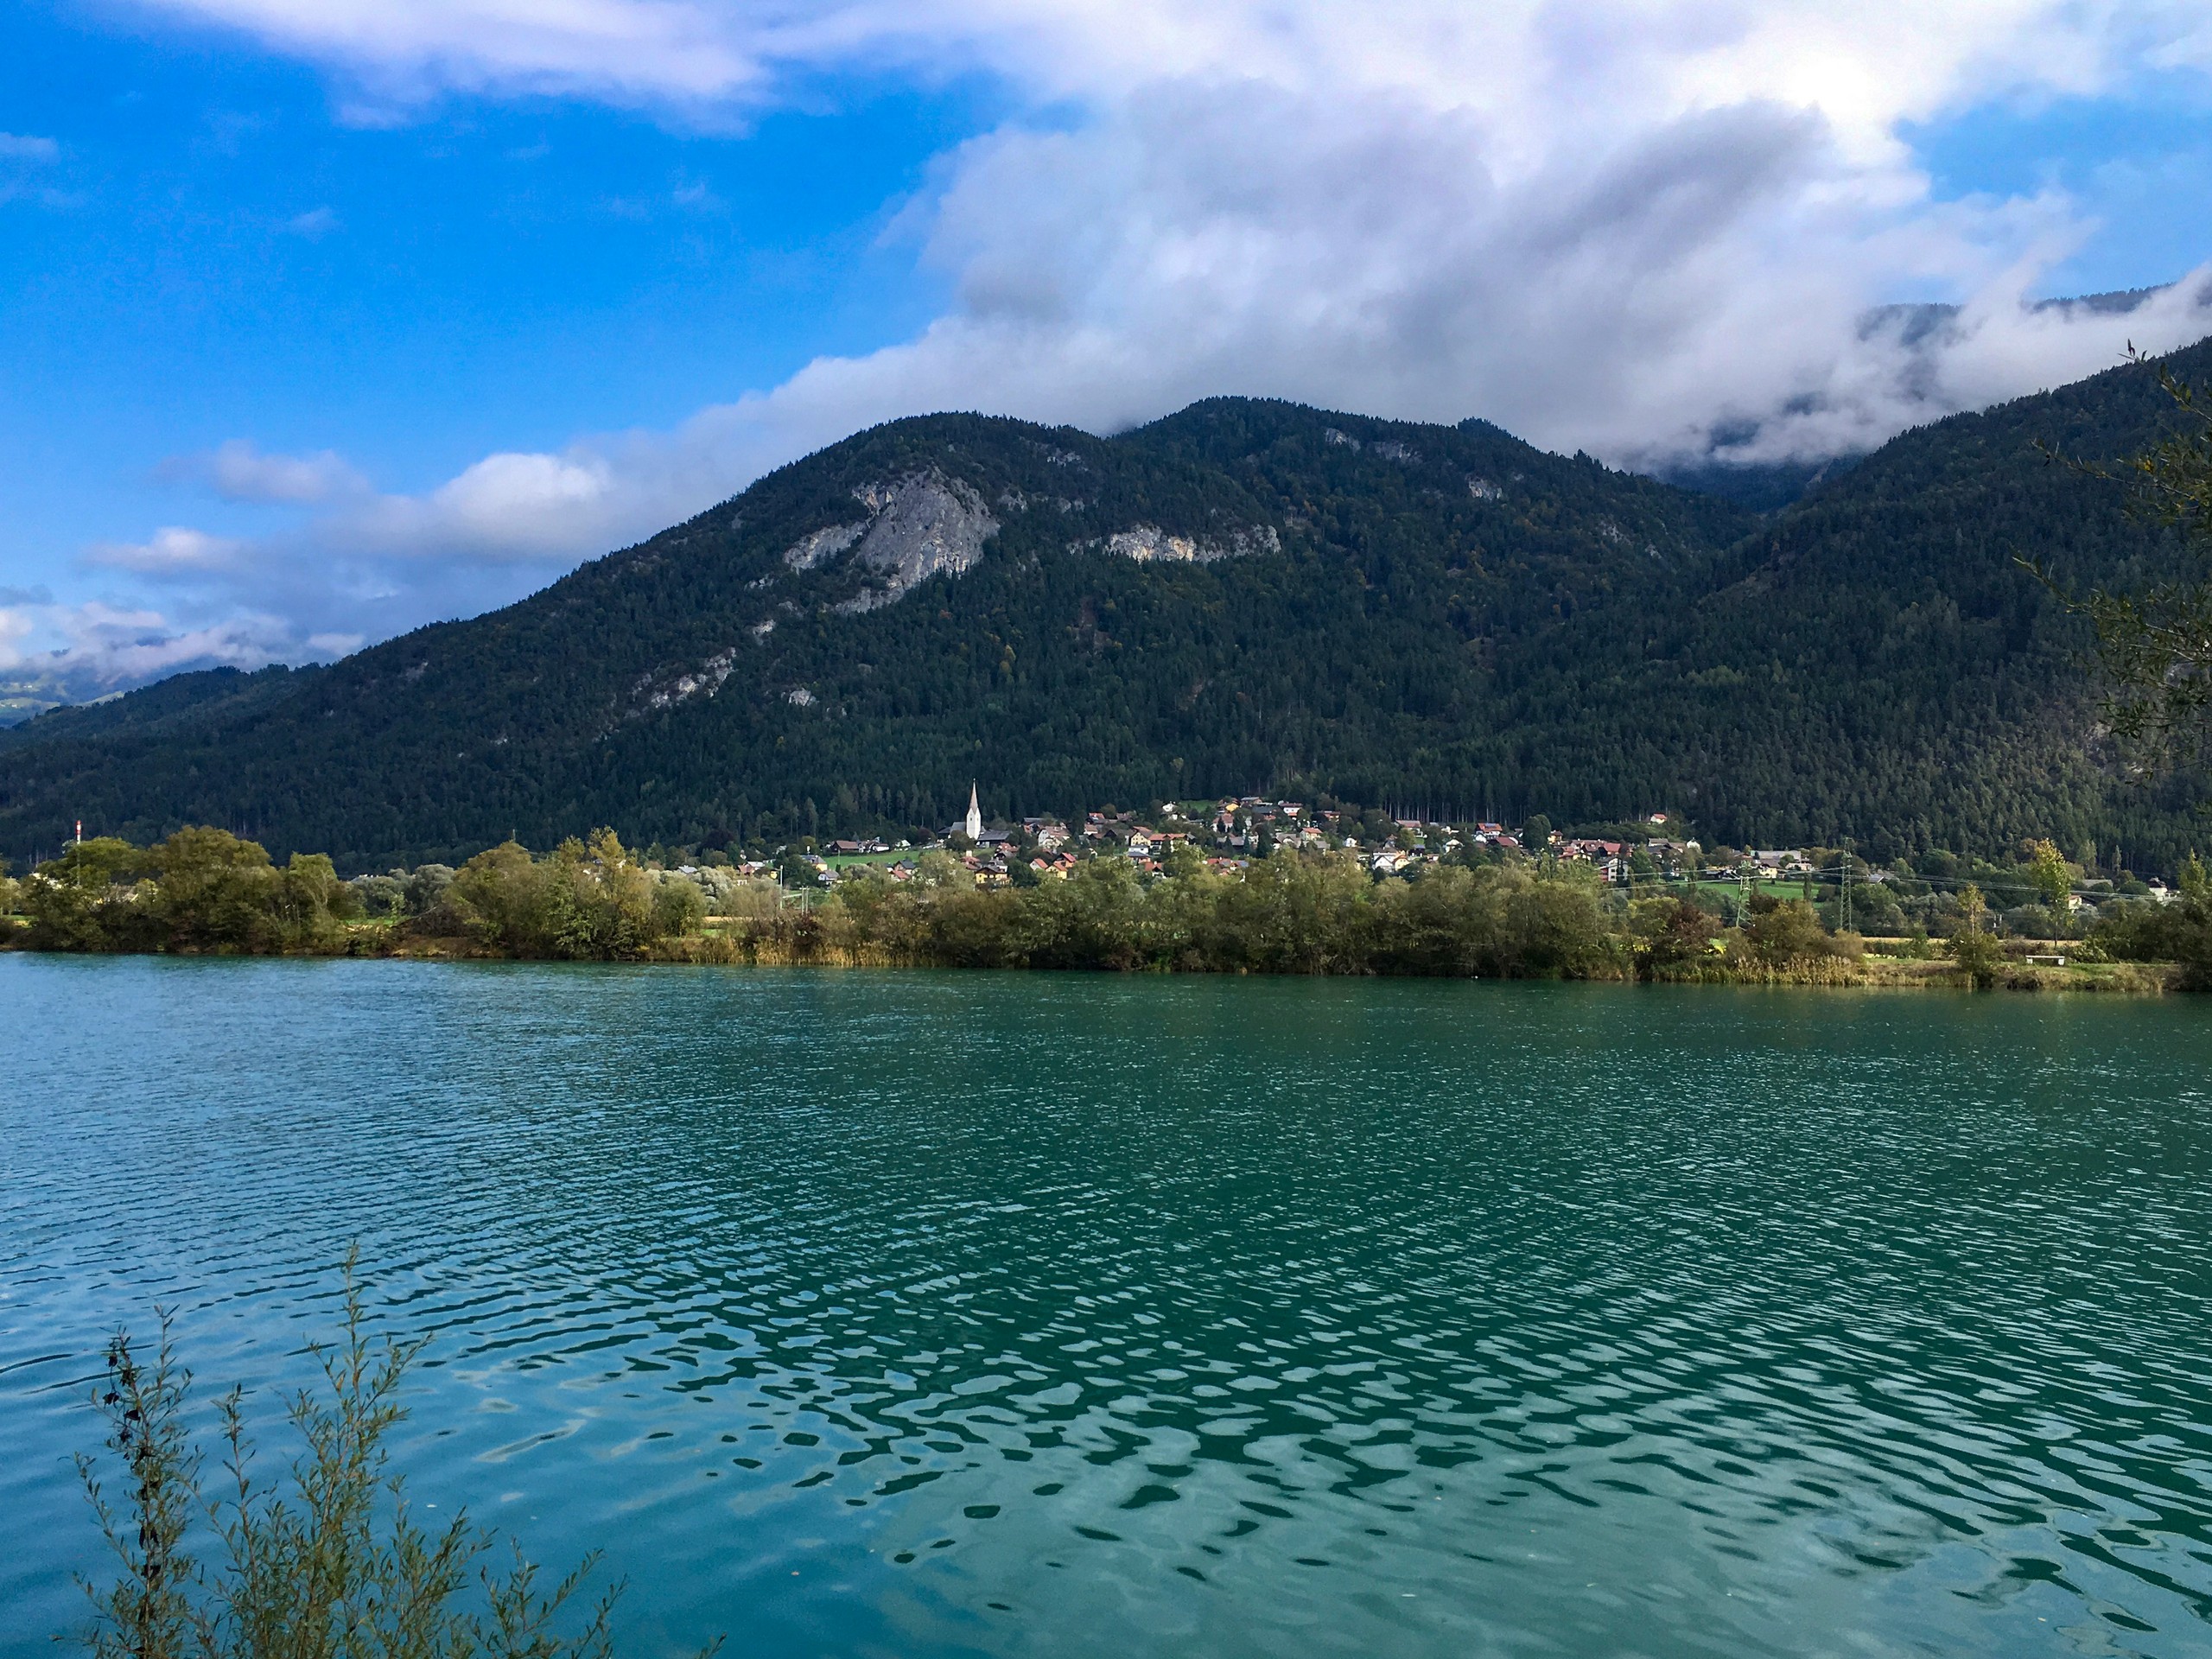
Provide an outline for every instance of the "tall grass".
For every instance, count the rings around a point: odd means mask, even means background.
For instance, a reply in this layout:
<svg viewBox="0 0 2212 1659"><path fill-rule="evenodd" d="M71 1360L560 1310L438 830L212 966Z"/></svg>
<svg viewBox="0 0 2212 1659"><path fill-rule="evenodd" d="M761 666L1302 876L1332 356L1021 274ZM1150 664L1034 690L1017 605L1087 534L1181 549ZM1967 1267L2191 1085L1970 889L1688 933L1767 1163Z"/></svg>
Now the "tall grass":
<svg viewBox="0 0 2212 1659"><path fill-rule="evenodd" d="M398 1389L421 1345L370 1337L353 1257L346 1263L344 1325L339 1341L315 1347L324 1388L303 1389L286 1401L286 1416L303 1448L276 1481L260 1477L239 1389L219 1401L219 1471L212 1493L202 1486L207 1460L185 1427L189 1375L178 1361L166 1313L150 1358L123 1332L111 1340L93 1402L106 1425L103 1457L80 1456L78 1465L116 1563L107 1583L85 1582L94 1616L82 1639L99 1659L608 1659L609 1621L620 1584L587 1603L581 1599L595 1554L547 1589L518 1547L461 1514L434 1526L419 1521L390 1461L386 1438L406 1414Z"/></svg>

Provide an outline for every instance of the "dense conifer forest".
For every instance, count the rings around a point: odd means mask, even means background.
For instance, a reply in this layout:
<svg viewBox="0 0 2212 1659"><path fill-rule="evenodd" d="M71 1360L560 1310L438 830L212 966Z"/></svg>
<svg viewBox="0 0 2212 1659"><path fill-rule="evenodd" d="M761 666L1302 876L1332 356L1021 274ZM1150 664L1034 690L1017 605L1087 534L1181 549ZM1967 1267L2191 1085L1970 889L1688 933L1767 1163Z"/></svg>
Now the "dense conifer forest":
<svg viewBox="0 0 2212 1659"><path fill-rule="evenodd" d="M57 850L71 827L149 842L187 823L226 824L276 852L328 851L340 873L467 854L512 836L541 847L605 823L632 842L685 845L944 827L976 779L994 817L1253 791L1515 821L1539 810L1560 825L1673 810L1711 839L1744 846L1855 842L1877 859L2053 837L2070 856L2167 870L2205 836L2193 778L2135 788L2099 748L2083 631L2017 563L2031 556L2078 583L2139 583L2182 556L2171 537L2130 516L2121 487L2050 463L2037 442L2093 461L2139 450L2171 416L2151 369L2129 365L2070 387L1911 431L1772 512L1536 450L1478 421L1452 428L1382 422L1268 402L1217 398L1114 439L976 416L925 416L870 430L770 475L737 498L489 616L424 628L324 668L185 675L108 703L54 712L0 735L0 850L20 863ZM2212 378L2212 347L2170 360L2187 378Z"/></svg>

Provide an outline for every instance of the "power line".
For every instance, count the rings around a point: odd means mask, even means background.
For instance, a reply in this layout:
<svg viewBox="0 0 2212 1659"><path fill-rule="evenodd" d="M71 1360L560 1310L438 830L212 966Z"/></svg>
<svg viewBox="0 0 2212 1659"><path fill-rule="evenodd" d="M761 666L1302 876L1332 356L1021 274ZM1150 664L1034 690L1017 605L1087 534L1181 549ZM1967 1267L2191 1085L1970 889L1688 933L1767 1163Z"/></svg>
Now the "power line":
<svg viewBox="0 0 2212 1659"><path fill-rule="evenodd" d="M1961 888L1973 885L1986 893L2041 893L2044 889L2032 883L2010 883L1966 877L1937 877L1915 874L1901 879L1933 888ZM1726 874L1668 874L1663 872L1643 875L1624 871L1622 885L1631 887L1638 884L1663 886L1676 883L1694 887L1726 884ZM1849 874L1846 866L1810 867L1791 873L1799 879L1844 880ZM2088 882L2069 884L2068 893L2085 897L2108 898L2141 897L2118 893L2116 887L2109 893L2095 892ZM1751 887L1758 885L1754 866L1738 866L1737 881L1748 899ZM1877 881L1874 885L1888 887L1893 884ZM1908 898L1917 895L1900 893L1898 896Z"/></svg>

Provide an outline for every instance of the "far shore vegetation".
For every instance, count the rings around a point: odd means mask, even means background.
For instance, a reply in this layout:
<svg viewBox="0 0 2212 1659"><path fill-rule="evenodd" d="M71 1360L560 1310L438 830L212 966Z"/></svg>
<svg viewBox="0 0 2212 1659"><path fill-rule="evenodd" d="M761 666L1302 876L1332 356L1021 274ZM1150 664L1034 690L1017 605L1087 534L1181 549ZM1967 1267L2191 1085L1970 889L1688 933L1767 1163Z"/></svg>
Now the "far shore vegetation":
<svg viewBox="0 0 2212 1659"><path fill-rule="evenodd" d="M2212 989L2212 884L2192 856L2175 891L2092 876L2048 842L2024 846L2011 865L1937 856L1876 873L1847 852L1815 849L1794 863L1707 868L1690 842L1602 842L1558 836L1538 819L1516 836L1395 828L1413 851L1370 855L1351 836L1276 838L1230 817L1248 855L1226 858L1172 830L1100 836L1096 821L1066 849L1039 852L1036 826L916 850L833 855L805 844L751 861L629 849L607 829L537 855L510 841L454 868L436 864L342 880L327 857L296 854L279 867L259 844L215 828L188 828L149 848L105 836L82 842L20 880L0 876L0 911L12 949L74 952L384 957L1516 978L2125 990Z"/></svg>

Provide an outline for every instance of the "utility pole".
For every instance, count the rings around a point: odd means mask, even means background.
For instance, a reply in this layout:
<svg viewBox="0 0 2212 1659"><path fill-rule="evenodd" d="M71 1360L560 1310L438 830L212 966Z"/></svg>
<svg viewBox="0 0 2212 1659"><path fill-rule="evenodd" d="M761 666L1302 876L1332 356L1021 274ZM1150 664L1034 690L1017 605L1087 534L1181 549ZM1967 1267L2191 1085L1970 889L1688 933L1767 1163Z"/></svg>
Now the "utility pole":
<svg viewBox="0 0 2212 1659"><path fill-rule="evenodd" d="M1853 837L1845 836L1842 842L1838 931L1848 931L1851 928L1851 895L1850 884L1852 873L1853 849L1855 843Z"/></svg>

